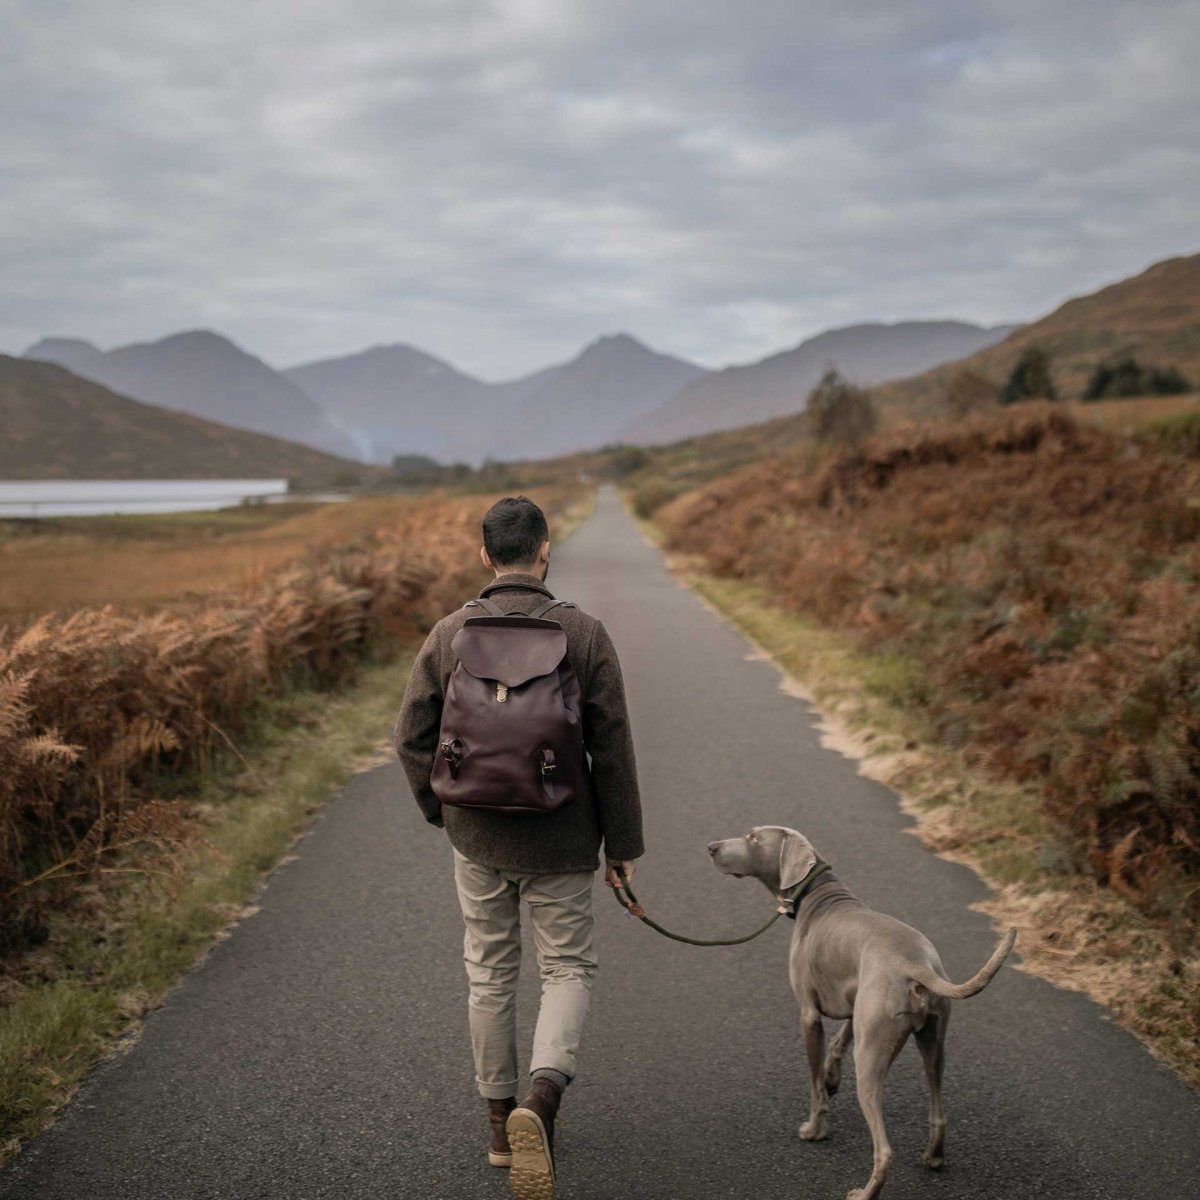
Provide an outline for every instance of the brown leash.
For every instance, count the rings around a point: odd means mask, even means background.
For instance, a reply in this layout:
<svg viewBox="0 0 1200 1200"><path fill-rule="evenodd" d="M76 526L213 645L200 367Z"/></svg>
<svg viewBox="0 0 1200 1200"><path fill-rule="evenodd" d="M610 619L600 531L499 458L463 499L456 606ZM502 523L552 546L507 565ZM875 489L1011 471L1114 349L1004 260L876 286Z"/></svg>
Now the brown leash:
<svg viewBox="0 0 1200 1200"><path fill-rule="evenodd" d="M696 939L673 933L650 918L637 900L624 869L618 866L617 871L622 886L613 889L615 896L628 915L634 917L669 939L686 944L698 946L729 946L749 942L764 933L787 911L784 907L778 908L776 912L762 927L743 937L728 939ZM818 875L830 869L829 864L818 862L801 883L793 903L798 904Z"/></svg>

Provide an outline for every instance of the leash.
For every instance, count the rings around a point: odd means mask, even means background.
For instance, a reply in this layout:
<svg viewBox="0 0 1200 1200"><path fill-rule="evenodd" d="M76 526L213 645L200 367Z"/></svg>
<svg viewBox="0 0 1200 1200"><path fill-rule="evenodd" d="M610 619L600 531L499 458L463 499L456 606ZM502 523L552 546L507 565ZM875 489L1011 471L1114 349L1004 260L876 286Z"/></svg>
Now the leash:
<svg viewBox="0 0 1200 1200"><path fill-rule="evenodd" d="M626 912L667 938L685 944L697 946L728 946L746 943L766 932L784 914L794 917L796 909L818 875L830 869L829 864L818 862L800 883L798 893L786 903L791 906L791 910L781 905L772 917L761 927L748 935L739 938L710 940L691 938L671 932L650 918L637 900L623 868L616 868L622 885L613 889L616 899ZM628 898L622 897L622 890Z"/></svg>

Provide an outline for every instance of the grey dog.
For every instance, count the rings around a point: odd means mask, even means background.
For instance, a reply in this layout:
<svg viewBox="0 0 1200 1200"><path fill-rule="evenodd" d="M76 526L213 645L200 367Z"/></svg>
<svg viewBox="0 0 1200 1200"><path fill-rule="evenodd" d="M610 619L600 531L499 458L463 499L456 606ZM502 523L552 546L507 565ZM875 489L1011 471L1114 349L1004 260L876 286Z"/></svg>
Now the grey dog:
<svg viewBox="0 0 1200 1200"><path fill-rule="evenodd" d="M841 1060L854 1036L858 1101L873 1138L873 1170L866 1186L849 1192L846 1200L874 1200L884 1185L892 1154L882 1116L886 1072L910 1035L916 1038L930 1092L929 1139L922 1160L933 1169L943 1164L946 1121L941 1098L945 1036L951 1000L974 996L990 982L1015 944L1016 929L1010 929L983 968L965 984L950 983L934 946L923 934L896 919L869 909L833 876L807 839L793 828L760 825L745 836L710 843L708 849L718 869L735 877L757 877L796 919L790 954L790 981L801 1011L811 1082L811 1111L798 1132L803 1140L820 1140L827 1136L828 1096L836 1092L841 1082ZM823 1017L846 1020L832 1041L826 1059Z"/></svg>

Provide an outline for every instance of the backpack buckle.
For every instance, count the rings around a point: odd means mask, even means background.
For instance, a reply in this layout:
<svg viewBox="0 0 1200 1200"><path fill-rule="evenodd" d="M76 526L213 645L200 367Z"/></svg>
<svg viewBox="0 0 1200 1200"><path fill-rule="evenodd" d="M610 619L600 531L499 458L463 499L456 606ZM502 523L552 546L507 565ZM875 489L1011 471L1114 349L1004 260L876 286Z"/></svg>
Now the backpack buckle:
<svg viewBox="0 0 1200 1200"><path fill-rule="evenodd" d="M556 769L553 750L544 747L541 752L541 760L540 768L543 778L549 778L555 773Z"/></svg>
<svg viewBox="0 0 1200 1200"><path fill-rule="evenodd" d="M497 683L496 688L496 701L499 703L504 703L507 699L509 689L508 686L502 683Z"/></svg>
<svg viewBox="0 0 1200 1200"><path fill-rule="evenodd" d="M447 762L450 773L452 779L457 779L463 756L463 743L459 738L440 742L440 752Z"/></svg>

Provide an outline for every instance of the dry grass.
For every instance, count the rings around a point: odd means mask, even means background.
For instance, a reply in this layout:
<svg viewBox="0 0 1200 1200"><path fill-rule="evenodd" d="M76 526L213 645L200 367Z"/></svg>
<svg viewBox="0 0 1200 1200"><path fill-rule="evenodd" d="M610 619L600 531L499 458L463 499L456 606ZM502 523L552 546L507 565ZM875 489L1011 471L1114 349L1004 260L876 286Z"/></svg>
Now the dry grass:
<svg viewBox="0 0 1200 1200"><path fill-rule="evenodd" d="M1069 410L1081 422L1093 424L1117 434L1128 435L1137 433L1153 422L1191 412L1200 412L1200 395L1194 393L1184 395L1156 396L1113 399L1087 403L1072 403Z"/></svg>
<svg viewBox="0 0 1200 1200"><path fill-rule="evenodd" d="M762 584L780 602L836 628L852 631L871 649L902 653L925 665L908 701L926 712L940 739L963 750L994 777L1038 784L1048 813L1065 833L1082 869L1166 912L1197 907L1183 879L1200 869L1200 724L1193 691L1200 672L1200 510L1195 503L1200 466L1081 425L1054 407L1026 407L945 427L892 432L816 465L785 458L764 462L679 500L661 514L672 548L702 556L710 571Z"/></svg>
<svg viewBox="0 0 1200 1200"><path fill-rule="evenodd" d="M297 686L333 690L350 682L367 656L387 655L424 632L436 619L474 593L483 577L477 554L479 519L489 497L372 500L352 513L347 505L307 514L303 533L259 529L243 534L243 542L290 547L288 563L245 588L214 567L211 596L147 613L108 607L45 615L24 628L0 629L0 953L39 937L47 919L87 881L105 873L170 868L172 853L192 836L185 805L175 798L181 780L202 775L213 755L231 753L263 700ZM579 499L579 492L562 489L539 496L556 521ZM372 533L363 516L383 522Z"/></svg>
<svg viewBox="0 0 1200 1200"><path fill-rule="evenodd" d="M0 621L22 622L47 612L110 604L125 610L148 611L185 598L253 587L279 568L316 552L331 550L393 525L405 529L413 502L412 497L379 496L329 504L296 504L243 508L214 513L76 518L0 522Z"/></svg>

